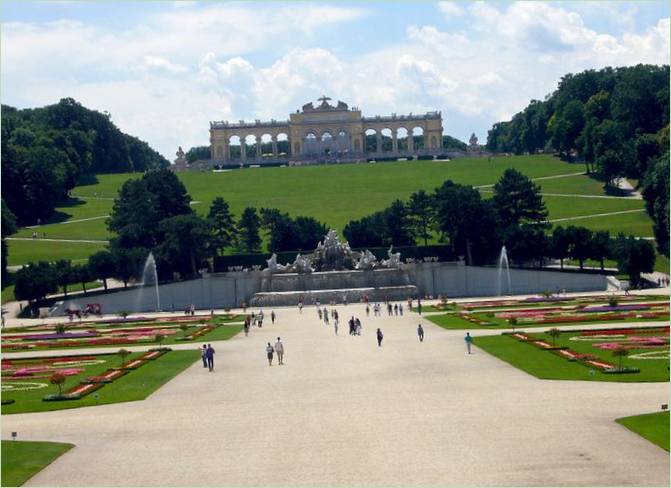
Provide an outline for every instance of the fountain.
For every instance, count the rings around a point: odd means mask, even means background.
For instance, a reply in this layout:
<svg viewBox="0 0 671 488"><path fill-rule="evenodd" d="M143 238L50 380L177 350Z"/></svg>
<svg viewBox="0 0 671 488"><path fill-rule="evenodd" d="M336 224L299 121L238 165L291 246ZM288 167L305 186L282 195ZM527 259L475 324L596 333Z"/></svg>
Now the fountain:
<svg viewBox="0 0 671 488"><path fill-rule="evenodd" d="M153 279L156 297L156 311L161 311L159 288L155 259L152 252L150 252L145 262L142 274L142 280L140 284L140 289L138 301L138 305L141 305L141 298L143 293L144 287L151 283L151 279Z"/></svg>
<svg viewBox="0 0 671 488"><path fill-rule="evenodd" d="M507 287L508 295L512 294L511 293L511 281L510 276L509 263L506 248L505 246L502 246L498 265L498 296L502 296L503 280L503 267L505 262L505 269L507 281Z"/></svg>

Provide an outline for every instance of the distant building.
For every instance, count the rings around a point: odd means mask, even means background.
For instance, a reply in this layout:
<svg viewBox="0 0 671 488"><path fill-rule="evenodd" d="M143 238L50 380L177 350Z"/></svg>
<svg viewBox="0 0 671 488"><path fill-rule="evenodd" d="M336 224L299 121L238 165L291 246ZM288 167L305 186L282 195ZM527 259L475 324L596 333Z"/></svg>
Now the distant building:
<svg viewBox="0 0 671 488"><path fill-rule="evenodd" d="M210 122L210 137L211 159L213 164L226 165L249 163L261 164L273 161L355 160L380 157L412 157L441 154L442 148L442 119L440 111L430 112L420 115L400 115L364 117L356 106L350 109L346 103L339 100L335 106L328 103L330 97L322 96L318 105L307 103L284 121L227 122L229 121Z"/></svg>

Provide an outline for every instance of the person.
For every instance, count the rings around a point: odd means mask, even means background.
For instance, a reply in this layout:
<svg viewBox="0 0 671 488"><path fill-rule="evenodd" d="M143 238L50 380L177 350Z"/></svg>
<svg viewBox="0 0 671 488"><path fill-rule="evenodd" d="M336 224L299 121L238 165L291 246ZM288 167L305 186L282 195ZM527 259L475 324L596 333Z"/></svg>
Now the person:
<svg viewBox="0 0 671 488"><path fill-rule="evenodd" d="M283 360L284 348L283 344L280 339L280 337L278 337L276 342L274 346L275 351L276 351L278 359L278 363L279 365L283 365Z"/></svg>
<svg viewBox="0 0 671 488"><path fill-rule="evenodd" d="M302 314L303 304L303 302L301 301L299 301L298 306L299 310L299 314Z"/></svg>
<svg viewBox="0 0 671 488"><path fill-rule="evenodd" d="M394 308L393 306L394 311L394 315L398 316L399 312L398 304L394 304Z"/></svg>
<svg viewBox="0 0 671 488"><path fill-rule="evenodd" d="M365 307L366 312L366 316L369 317L370 311L369 305L367 303L366 305L366 309Z"/></svg>
<svg viewBox="0 0 671 488"><path fill-rule="evenodd" d="M269 341L267 344L266 350L267 356L269 362L269 366L272 366L273 356L274 350Z"/></svg>
<svg viewBox="0 0 671 488"><path fill-rule="evenodd" d="M207 368L208 367L207 354L207 345L205 344L202 345L201 356L203 364L203 368Z"/></svg>
<svg viewBox="0 0 671 488"><path fill-rule="evenodd" d="M468 354L471 354L471 347L473 339L472 337L471 337L469 332L467 332L465 338L467 349Z"/></svg>
<svg viewBox="0 0 671 488"><path fill-rule="evenodd" d="M322 320L322 312L321 308L317 308L318 315L320 320Z"/></svg>
<svg viewBox="0 0 671 488"><path fill-rule="evenodd" d="M424 331L422 326L423 325L419 324L417 330L417 332L420 342L423 342L424 335Z"/></svg>
<svg viewBox="0 0 671 488"><path fill-rule="evenodd" d="M251 320L249 316L247 316L244 323L244 332L246 337L247 337L249 333Z"/></svg>
<svg viewBox="0 0 671 488"><path fill-rule="evenodd" d="M355 333L355 324L354 317L352 316L348 323L349 323L349 333L350 335L354 335Z"/></svg>
<svg viewBox="0 0 671 488"><path fill-rule="evenodd" d="M212 372L214 368L214 357L215 351L211 345L212 344L208 344L207 347L206 355L208 368L210 372Z"/></svg>
<svg viewBox="0 0 671 488"><path fill-rule="evenodd" d="M271 323L274 324L276 316L275 312L273 311L275 310L271 311Z"/></svg>
<svg viewBox="0 0 671 488"><path fill-rule="evenodd" d="M399 312L400 316L403 316L403 307L402 303L399 303Z"/></svg>
<svg viewBox="0 0 671 488"><path fill-rule="evenodd" d="M419 297L417 300L417 307L419 315L423 314L422 313L422 307L421 300Z"/></svg>
<svg viewBox="0 0 671 488"><path fill-rule="evenodd" d="M381 347L383 338L383 334L380 328L378 328L376 333L378 345L378 347Z"/></svg>
<svg viewBox="0 0 671 488"><path fill-rule="evenodd" d="M327 326L329 322L329 315L328 311L326 307L324 307L323 312L324 321Z"/></svg>
<svg viewBox="0 0 671 488"><path fill-rule="evenodd" d="M411 312L412 306L413 301L411 297L409 297L407 301L408 308Z"/></svg>
<svg viewBox="0 0 671 488"><path fill-rule="evenodd" d="M393 308L391 303L387 303L387 308L389 317L390 316L392 316L393 312Z"/></svg>
<svg viewBox="0 0 671 488"><path fill-rule="evenodd" d="M362 327L361 321L357 318L355 320L356 335L361 335Z"/></svg>
<svg viewBox="0 0 671 488"><path fill-rule="evenodd" d="M343 305L345 305L345 307L348 303L346 294L344 294L343 297Z"/></svg>
<svg viewBox="0 0 671 488"><path fill-rule="evenodd" d="M334 325L335 335L338 335L338 331L339 321L337 317L335 318L334 319Z"/></svg>

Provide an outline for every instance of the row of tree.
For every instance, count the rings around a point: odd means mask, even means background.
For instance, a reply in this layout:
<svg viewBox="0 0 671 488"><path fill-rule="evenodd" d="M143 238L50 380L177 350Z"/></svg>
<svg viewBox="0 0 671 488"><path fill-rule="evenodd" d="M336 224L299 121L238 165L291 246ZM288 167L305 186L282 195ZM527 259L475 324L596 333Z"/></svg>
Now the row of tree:
<svg viewBox="0 0 671 488"><path fill-rule="evenodd" d="M2 104L1 146L2 197L21 225L27 225L48 219L52 215L56 205L67 198L68 193L84 174L142 171L168 165L168 161L138 138L122 133L112 122L109 114L87 109L71 98L65 98L56 104L38 108L21 110Z"/></svg>
<svg viewBox="0 0 671 488"><path fill-rule="evenodd" d="M648 212L654 222L654 230L659 251L669 256L669 66L639 65L633 67L607 68L566 75L561 80L556 90L543 101L534 100L522 111L513 116L512 121L495 123L488 135L487 148L495 152L532 153L540 151L556 151L563 157L571 159L576 156L584 160L588 173L594 172L604 180L607 187L612 186L617 178L626 176L640 181Z"/></svg>

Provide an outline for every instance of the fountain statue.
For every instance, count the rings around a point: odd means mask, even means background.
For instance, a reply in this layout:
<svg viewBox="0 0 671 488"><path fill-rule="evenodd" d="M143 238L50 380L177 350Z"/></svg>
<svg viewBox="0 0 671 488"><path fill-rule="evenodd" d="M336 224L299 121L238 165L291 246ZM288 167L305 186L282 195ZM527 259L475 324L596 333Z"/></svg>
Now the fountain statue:
<svg viewBox="0 0 671 488"><path fill-rule="evenodd" d="M356 270L363 270L361 271L369 270L373 270L378 264L377 259L369 250L365 250L360 256L355 267Z"/></svg>
<svg viewBox="0 0 671 488"><path fill-rule="evenodd" d="M383 266L387 268L399 268L401 264L401 253L393 253L393 244L388 251L388 259L382 261Z"/></svg>
<svg viewBox="0 0 671 488"><path fill-rule="evenodd" d="M497 292L498 296L502 296L503 286L503 270L504 264L507 280L507 287L508 295L512 294L511 293L511 281L509 268L509 264L506 247L502 246L499 259L498 268L498 287Z"/></svg>
<svg viewBox="0 0 671 488"><path fill-rule="evenodd" d="M143 294L145 287L153 283L156 297L156 312L161 310L159 286L155 259L152 252L150 252L144 264L138 297L138 308L141 306Z"/></svg>

